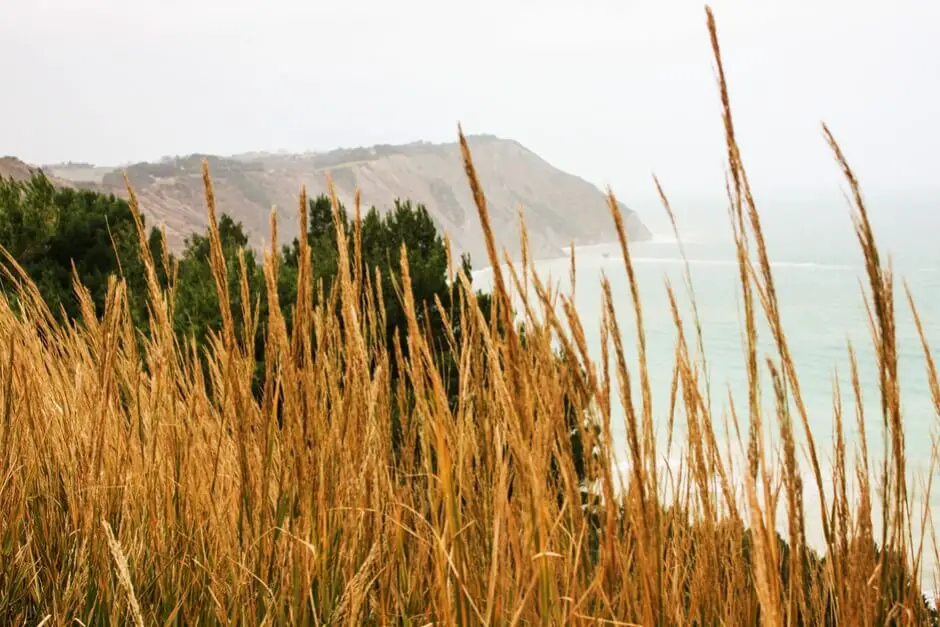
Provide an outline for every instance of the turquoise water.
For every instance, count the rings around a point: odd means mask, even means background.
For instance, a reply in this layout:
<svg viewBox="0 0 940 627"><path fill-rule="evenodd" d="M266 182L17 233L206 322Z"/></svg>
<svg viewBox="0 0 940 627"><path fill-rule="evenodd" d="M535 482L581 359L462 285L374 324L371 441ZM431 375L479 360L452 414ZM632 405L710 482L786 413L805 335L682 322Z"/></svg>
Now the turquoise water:
<svg viewBox="0 0 940 627"><path fill-rule="evenodd" d="M853 344L858 358L869 439L880 437L878 377L863 298L868 283L860 264L785 260L772 262L781 315L815 437L825 443L831 441L833 425L833 382L838 379L846 412L847 430L854 433L854 404L850 383L848 343ZM741 300L737 265L727 245L688 243L685 247L702 326L715 415L722 415L729 389L739 408L746 408L746 379ZM911 288L932 349L940 345L940 270L932 268L910 268L898 277L896 302L900 373L908 452L911 462L928 462L936 420L927 383L924 354L901 283L904 279ZM683 276L684 266L678 246L672 241L635 244L633 254L643 310L654 409L667 410L671 385L677 332L670 312L665 282L670 281L682 307L688 341L693 342L692 311ZM609 278L630 364L636 372L636 330L628 282L617 244L580 248L576 253L577 276L575 300L594 358L600 360L601 273ZM561 257L536 263L540 275L570 294L569 259ZM762 355L777 356L769 333L764 325L759 336ZM477 274L480 286L487 285L489 270ZM618 436L622 436L622 425L614 425Z"/></svg>
<svg viewBox="0 0 940 627"><path fill-rule="evenodd" d="M851 401L850 373L847 346L850 341L857 352L870 439L880 433L878 378L862 292L865 279L861 266L804 261L781 261L772 263L783 323L816 440L831 441L833 413L833 381L838 379L845 402ZM746 376L741 303L737 264L717 246L689 244L686 249L702 326L715 415L721 414L729 388L739 409L746 407ZM634 259L643 308L649 366L654 398L664 410L669 397L677 333L669 309L665 281L669 280L682 301L688 341L692 341L692 311L682 276L684 266L675 243L637 245ZM936 421L927 386L924 354L906 300L899 299L897 305L900 370L909 455L912 461L928 461L930 453L930 439ZM631 361L635 365L635 325L626 273L615 249L609 255L579 254L576 301L591 345L600 353L600 292L597 285L601 271L610 279ZM930 269L917 269L904 275L914 295L931 345L940 346L940 303L935 297L940 286L940 273ZM762 355L777 356L765 325L759 337ZM561 277L566 270L565 260L542 263L540 269Z"/></svg>
<svg viewBox="0 0 940 627"><path fill-rule="evenodd" d="M863 298L868 289L860 252L854 242L850 221L836 234L815 228L770 239L768 245L783 322L825 476L830 477L833 435L833 385L841 389L850 458L858 440L847 346L850 341L857 352L870 457L879 459L883 443L878 376ZM924 354L901 282L909 284L933 351L940 349L940 261L930 236L940 230L904 230L894 221L882 241L883 254L890 254L896 273L896 310L900 376L909 473L919 489L921 476L928 466L938 423L928 388ZM709 369L712 415L720 420L727 414L729 391L741 419L746 420L747 397L742 307L737 264L726 236L688 241L684 243L703 330L705 353ZM691 307L683 277L684 267L678 244L662 236L651 242L634 244L632 251L643 309L654 410L660 441L664 441L677 334L669 308L665 282L670 281L678 297L689 343L694 342ZM575 301L594 359L600 361L601 275L606 275L610 281L633 380L637 384L636 332L629 287L618 244L577 248L576 255L577 275ZM539 275L570 294L569 258L563 256L535 264ZM762 389L766 423L773 425L775 442L779 442L767 376ZM675 443L664 464L681 457L685 430L682 418L677 416ZM619 462L626 459L623 422L616 415L613 424ZM778 358L765 324L759 335L761 354ZM486 288L492 274L489 269L476 273L475 283ZM813 487L807 487L807 521L813 520ZM935 518L940 515L940 498L935 494L929 499ZM714 425L720 438L725 436L723 423ZM736 437L731 437L733 454L740 451ZM809 476L804 485L813 486Z"/></svg>

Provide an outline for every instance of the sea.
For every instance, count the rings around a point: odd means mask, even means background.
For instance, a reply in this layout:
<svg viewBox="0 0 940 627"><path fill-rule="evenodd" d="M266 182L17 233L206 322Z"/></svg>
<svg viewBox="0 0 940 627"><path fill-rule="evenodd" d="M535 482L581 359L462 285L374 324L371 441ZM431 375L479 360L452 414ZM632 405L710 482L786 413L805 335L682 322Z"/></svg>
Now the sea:
<svg viewBox="0 0 940 627"><path fill-rule="evenodd" d="M780 206L762 218L782 319L820 460L827 498L831 498L835 392L840 392L850 465L854 463L859 442L848 348L851 343L857 357L869 454L873 464L883 458L884 429L881 415L878 371L864 299L870 292L849 208L844 202L806 203ZM654 416L664 471L674 470L683 456L686 430L682 417L677 417L671 450L664 446L678 336L665 288L670 283L678 298L688 341L694 343L693 311L684 272L687 266L702 328L711 409L721 447L730 446L734 474L740 483L744 446L725 424L733 401L746 438L747 390L743 312L739 275L728 218L712 210L709 228L682 229L680 237L663 229L650 241L631 243L631 254L640 291ZM914 493L912 505L918 520L926 501L934 520L940 520L940 480L925 497L925 478L930 471L940 422L931 397L924 352L905 293L905 283L913 297L936 362L940 363L940 217L940 196L905 202L884 202L869 211L884 262L894 270L899 368L909 487ZM575 248L576 281L572 291L569 251L559 251L558 257L534 262L540 278L573 297L593 359L601 363L601 277L609 279L633 382L635 403L639 404L636 326L628 280L618 242ZM800 447L809 542L823 549L818 494L807 461L805 442L792 400L790 408ZM765 359L761 360L764 421L774 428L767 441L779 451L779 434ZM620 470L626 469L627 450L622 408L618 407L612 426ZM762 314L759 330L759 355L780 361ZM474 272L474 285L484 290L491 286L492 268ZM924 562L925 587L932 588L937 569L932 556ZM786 513L781 504L777 526L785 536ZM927 531L927 548L934 542Z"/></svg>

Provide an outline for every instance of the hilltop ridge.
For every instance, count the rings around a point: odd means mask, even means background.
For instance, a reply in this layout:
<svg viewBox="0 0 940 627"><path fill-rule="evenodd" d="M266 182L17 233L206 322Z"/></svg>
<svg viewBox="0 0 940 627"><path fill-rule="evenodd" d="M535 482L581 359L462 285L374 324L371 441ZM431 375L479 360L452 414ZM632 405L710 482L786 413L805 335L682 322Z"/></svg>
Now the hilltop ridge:
<svg viewBox="0 0 940 627"><path fill-rule="evenodd" d="M421 141L402 145L381 145L304 153L250 152L227 156L196 154L110 169L81 164L65 164L45 167L46 173L70 184L125 196L123 174L125 170L151 224L165 224L171 245L178 248L189 233L206 228L206 216L200 170L202 159L208 160L219 210L244 223L254 246L268 245L270 208L278 206L280 242L287 243L297 234L297 196L303 184L311 196L326 192L327 174L331 177L339 197L351 211L354 192L359 189L364 207L389 208L397 198L425 204L439 228L449 234L456 253L469 252L478 266L487 263L484 240L457 143L435 144ZM558 169L516 141L488 135L468 136L478 175L488 199L491 222L498 246L517 254L519 247L518 211L523 209L532 253L540 257L555 256L572 241L581 245L614 240L613 227L603 192L589 182ZM622 205L629 236L640 241L652 235L634 212Z"/></svg>

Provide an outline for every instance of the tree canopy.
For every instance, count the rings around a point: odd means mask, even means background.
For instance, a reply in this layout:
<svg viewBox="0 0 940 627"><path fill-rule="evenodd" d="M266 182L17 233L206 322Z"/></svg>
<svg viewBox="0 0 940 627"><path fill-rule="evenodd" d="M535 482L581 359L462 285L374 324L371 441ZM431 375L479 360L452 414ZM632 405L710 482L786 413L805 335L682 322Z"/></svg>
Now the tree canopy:
<svg viewBox="0 0 940 627"><path fill-rule="evenodd" d="M53 314L74 318L79 315L78 300L73 288L73 280L76 273L89 291L100 315L104 304L109 276L116 274L127 280L136 320L143 320L143 274L137 230L131 213L125 201L114 196L89 191L55 187L44 175L38 173L26 182L0 178L0 244L34 281Z"/></svg>
<svg viewBox="0 0 940 627"><path fill-rule="evenodd" d="M99 316L103 313L110 276L122 277L127 283L132 315L143 337L147 334L148 318L145 275L136 223L127 202L115 196L55 186L39 172L26 182L0 178L0 244L34 281L52 313L62 319L78 319L81 310L73 287L76 275L89 293ZM402 272L401 253L405 247L418 321L427 333L453 408L457 402L459 384L451 340L462 341L458 313L463 291L450 285L447 246L426 206L398 200L384 213L372 207L356 222L341 204L336 213L347 241L338 242L332 199L323 195L309 200L305 238L310 250L311 290L303 307L312 309L320 298L328 296L338 275L340 249L344 246L357 268L360 290L381 293L384 327L372 331L390 350L409 350L395 337L404 330L407 320L400 296ZM209 337L222 330L223 316L213 272L210 233L191 233L180 253L165 252L161 232L151 228L147 241L161 285L174 295L173 328L182 346L192 341L203 351L209 350ZM263 268L241 223L222 213L217 224L233 321L240 338L252 332L257 381L263 379L267 325L248 323L267 320L268 306ZM296 238L277 253L278 298L289 335L293 331L300 267L300 239ZM579 474L586 472L575 416L568 416ZM490 296L481 292L474 294L485 315L489 316ZM6 274L0 276L0 286L10 297L17 293ZM243 308L241 283L243 270L252 302ZM465 255L459 262L469 278L471 260ZM392 381L401 376L394 358L390 364Z"/></svg>

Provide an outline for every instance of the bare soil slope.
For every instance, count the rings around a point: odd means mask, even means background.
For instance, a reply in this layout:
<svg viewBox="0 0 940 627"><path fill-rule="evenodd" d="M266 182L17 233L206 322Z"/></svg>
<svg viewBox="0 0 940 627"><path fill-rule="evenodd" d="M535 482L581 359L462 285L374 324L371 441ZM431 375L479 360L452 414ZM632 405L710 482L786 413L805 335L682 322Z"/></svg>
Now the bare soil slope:
<svg viewBox="0 0 940 627"><path fill-rule="evenodd" d="M418 143L401 146L380 146L296 155L256 153L226 157L195 155L125 168L151 224L165 224L171 245L180 246L188 234L206 227L206 214L200 170L202 158L208 159L219 210L244 223L255 245L267 245L270 207L278 206L281 243L289 242L297 233L297 195L304 184L311 196L326 191L326 178L329 173L343 202L351 211L354 191L360 189L364 208L372 206L385 210L398 198L425 204L440 228L448 233L456 252L470 252L477 266L485 265L485 246L457 144ZM518 210L523 210L534 256L553 257L568 243L587 244L615 239L604 193L587 181L559 170L517 142L489 136L469 137L479 177L487 194L492 223L499 245L517 253L519 245ZM55 168L50 171L77 184L125 195L122 172L117 169L102 176L96 168L97 181L75 182L76 170L60 174ZM629 235L639 241L651 236L636 214L624 207Z"/></svg>

